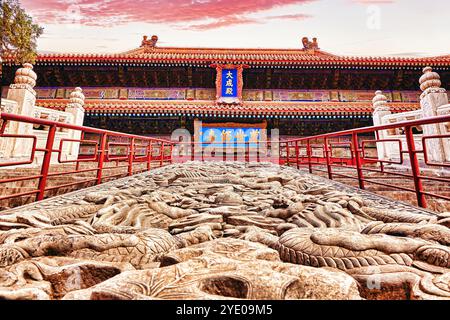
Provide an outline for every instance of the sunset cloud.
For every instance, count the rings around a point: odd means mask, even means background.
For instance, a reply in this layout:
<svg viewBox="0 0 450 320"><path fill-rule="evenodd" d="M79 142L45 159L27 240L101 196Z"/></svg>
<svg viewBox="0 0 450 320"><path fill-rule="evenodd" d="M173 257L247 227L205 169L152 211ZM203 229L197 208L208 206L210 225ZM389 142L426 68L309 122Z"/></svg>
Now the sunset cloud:
<svg viewBox="0 0 450 320"><path fill-rule="evenodd" d="M244 24L261 23L261 21L254 19L238 16L229 16L223 19L216 19L215 21L207 23L194 24L183 27L180 29L187 30L193 30L198 31L214 29L231 26L239 25Z"/></svg>
<svg viewBox="0 0 450 320"><path fill-rule="evenodd" d="M289 20L301 20L314 17L312 15L299 13L300 14L290 14L284 15L272 16L268 17L268 19L272 19Z"/></svg>
<svg viewBox="0 0 450 320"><path fill-rule="evenodd" d="M329 52L346 55L393 55L397 53L413 56L424 51L424 42L428 55L448 55L448 30L444 26L448 18L445 13L450 12L450 0L436 0L433 6L422 0L157 0L137 0L133 1L119 0L19 0L22 7L46 30L38 40L38 50L48 52L110 53L126 51L136 47L140 42L143 34L159 36L158 46L237 48L302 48L301 38L305 36L319 38L320 47ZM379 29L371 27L377 12L369 9L379 9ZM426 29L420 22L424 15L428 17Z"/></svg>
<svg viewBox="0 0 450 320"><path fill-rule="evenodd" d="M285 15L269 16L264 19L258 19L250 18L243 16L229 16L225 18L221 19L217 19L211 22L195 24L193 24L181 27L180 29L187 30L191 30L200 31L213 29L244 24L255 24L262 23L265 19L274 20L301 20L306 19L312 17L311 15L303 14L288 14L290 15Z"/></svg>
<svg viewBox="0 0 450 320"><path fill-rule="evenodd" d="M136 0L132 1L114 0L70 0L66 1L60 0L21 0L26 10L32 14L38 22L49 24L79 24L93 26L106 26L106 27L134 22L163 23L169 24L184 23L192 24L193 30L203 30L223 27L230 24L242 24L255 23L256 21L247 15L289 5L296 5L316 1L314 0L193 0L167 0L163 1L151 0ZM283 17L287 19L304 18L300 15L287 15ZM283 19L282 15L276 19ZM212 20L207 22L204 20Z"/></svg>
<svg viewBox="0 0 450 320"><path fill-rule="evenodd" d="M352 0L350 1L354 3L365 4L390 4L395 2L397 0Z"/></svg>

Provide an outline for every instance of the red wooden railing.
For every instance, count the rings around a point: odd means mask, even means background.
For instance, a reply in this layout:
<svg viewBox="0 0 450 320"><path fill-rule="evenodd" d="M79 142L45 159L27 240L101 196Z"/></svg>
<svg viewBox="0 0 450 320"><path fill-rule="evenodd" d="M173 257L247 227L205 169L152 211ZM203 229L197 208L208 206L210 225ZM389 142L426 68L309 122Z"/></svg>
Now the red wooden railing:
<svg viewBox="0 0 450 320"><path fill-rule="evenodd" d="M99 184L105 181L122 176L128 176L151 169L157 166L159 167L172 162L171 152L173 144L170 140L160 139L80 126L12 114L0 113L0 139L31 139L29 158L25 160L0 162L0 168L13 168L21 165L32 164L39 153L43 154L42 160L37 161L40 173L31 175L0 179L0 188L6 184L28 180L38 180L37 188L23 192L0 196L0 201L8 199L21 197L35 194L35 200L41 200L45 198L48 191L60 188L74 186L78 184L92 183ZM8 124L14 122L48 126L45 148L38 148L37 144L38 138L34 135L15 135L5 133ZM81 156L73 160L63 160L63 144L69 142L93 146L93 152L87 156ZM74 175L89 172L96 172L89 179L56 185L48 186L48 180L53 177L68 175ZM80 132L81 139L60 139L59 147L55 147L55 137L58 129L67 129ZM58 164L64 164L66 170L72 163L73 169L62 171L51 171ZM113 154L113 146L121 146L126 148L126 153ZM106 174L114 169L119 172L120 167L127 171L111 174ZM85 168L80 168L81 163L92 163L91 167ZM113 138L119 138L126 142L113 142ZM53 154L57 154L57 161L51 161ZM89 139L83 138L87 134L91 134ZM153 154L156 149L157 155Z"/></svg>
<svg viewBox="0 0 450 320"><path fill-rule="evenodd" d="M24 192L0 196L1 200L36 194L36 200L44 199L46 191L88 182L99 184L105 180L148 170L169 163L194 160L203 161L238 161L253 162L268 161L290 166L305 167L311 173L321 173L332 179L342 178L356 180L360 188L365 189L367 183L415 193L418 206L427 207L426 196L450 201L449 192L430 192L425 189L424 182L435 181L450 185L450 177L423 173L425 167L450 167L450 162L439 163L431 161L426 146L426 141L434 139L450 139L450 134L422 136L420 144L426 147L417 146L413 134L413 127L450 122L450 116L442 116L372 127L361 128L283 141L267 141L256 143L210 143L178 142L67 124L10 114L0 113L0 119L3 123L0 129L0 138L31 139L29 154L30 158L26 160L0 163L0 167L11 167L33 163L38 152L43 153L43 158L40 162L40 174L2 179L0 185L18 181L37 179L39 184L36 189ZM37 137L32 135L13 135L4 133L9 122L19 122L43 125L49 127L45 148L37 148ZM78 142L85 145L91 145L93 150L92 154L81 156L75 160L63 160L63 143ZM85 172L96 172L95 177L81 181L77 181L61 185L48 186L48 179L56 176L76 174ZM370 149L376 153L376 144L398 143L398 159L378 159L377 155L368 155ZM61 139L58 149L54 148L55 136L58 127L81 132L81 139ZM399 137L379 139L382 130L403 128L405 145ZM51 172L52 156L57 153L57 162L63 164L71 163L75 166L73 170ZM405 179L411 182L412 186L389 183L397 178ZM106 171L119 168L126 168L126 172L106 175ZM117 146L125 148L125 153L115 154L112 149ZM96 168L80 168L81 163L94 163ZM408 169L404 172L387 166L396 164ZM96 140L91 137L85 139L85 134L96 135ZM336 154L337 150L346 151L346 155ZM112 138L120 138L125 141L116 142ZM422 160L420 164L418 154L422 154ZM380 176L370 176L370 174L380 174Z"/></svg>
<svg viewBox="0 0 450 320"><path fill-rule="evenodd" d="M266 141L258 143L235 143L217 142L213 143L183 142L177 143L174 161L179 162L192 160L203 161L268 161L290 166L306 167L310 173L323 173L330 179L346 178L356 180L360 189L365 189L367 184L378 185L398 190L416 193L417 204L422 207L427 207L426 196L450 201L450 170L447 176L439 176L432 173L427 175L423 172L432 167L450 168L450 162L444 162L438 163L430 161L427 152L426 141L434 139L450 139L450 134L422 136L420 139L424 147L418 147L415 142L412 128L429 124L446 123L450 121L450 116L441 116L423 119L396 123L387 125L367 127L283 141ZM387 143L398 143L398 159L378 159L376 146ZM379 139L381 130L396 129L402 128L405 136L401 139L397 137L393 138ZM449 185L448 190L438 190L438 194L426 190L423 181L430 181L443 182L444 186ZM347 151L347 156L333 154L333 150L343 149ZM411 182L411 186L392 183L397 178L401 178L403 182ZM380 176L368 176L367 172L380 174ZM419 163L418 153L423 155L423 160ZM398 167L388 168L390 164ZM370 148L373 154L369 155Z"/></svg>
<svg viewBox="0 0 450 320"><path fill-rule="evenodd" d="M329 179L343 178L357 180L359 187L365 189L367 183L404 191L415 192L418 206L427 208L426 196L450 201L450 172L447 170L447 175L439 176L435 174L430 170L424 170L433 167L450 168L450 162L431 162L425 142L434 139L450 139L450 134L421 136L421 146L417 146L413 133L413 127L450 122L450 115L446 115L385 125L360 128L284 141L280 143L280 164L294 165L298 168L307 167L310 173L324 172ZM378 159L377 154L375 157L367 155L368 145L378 145L398 142L399 159ZM382 130L403 128L405 144L398 138L379 139ZM444 186L447 186L448 190L438 190L439 193L425 191L424 182L442 182ZM347 148L348 153L345 157L332 154L335 147ZM395 184L396 177L411 182L413 187ZM319 148L323 151L321 156L314 156L312 151L314 147ZM393 164L397 166L388 171L385 166ZM380 174L379 176L368 177L368 172ZM419 162L418 154L423 154L423 159ZM400 164L403 168L402 172L398 169ZM289 151L294 148L294 152Z"/></svg>
<svg viewBox="0 0 450 320"><path fill-rule="evenodd" d="M248 142L235 142L231 143L223 142L180 142L176 143L173 156L174 162L199 161L231 161L254 162L270 162L279 163L279 148L280 142L268 141L259 141L258 143Z"/></svg>

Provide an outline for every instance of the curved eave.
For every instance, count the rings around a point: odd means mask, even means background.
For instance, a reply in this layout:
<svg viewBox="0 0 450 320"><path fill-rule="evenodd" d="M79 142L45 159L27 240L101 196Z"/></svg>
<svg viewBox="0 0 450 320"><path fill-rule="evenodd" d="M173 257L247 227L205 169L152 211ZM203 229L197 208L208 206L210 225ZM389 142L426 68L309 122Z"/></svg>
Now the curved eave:
<svg viewBox="0 0 450 320"><path fill-rule="evenodd" d="M264 116L277 115L311 115L318 114L323 115L358 114L371 115L373 108L371 102L269 102L249 101L245 102L241 105L234 105L228 106L218 105L213 101L188 101L182 100L161 101L139 100L86 100L84 107L88 114L143 114L194 115L260 115ZM70 100L64 99L51 99L46 100L40 99L35 103L40 106L54 109L63 110L67 105ZM392 112L403 112L418 109L419 103L389 103Z"/></svg>
<svg viewBox="0 0 450 320"><path fill-rule="evenodd" d="M137 56L131 57L118 54L116 55L97 55L81 54L77 55L73 54L65 55L53 54L41 55L37 57L36 63L46 65L64 64L73 65L150 65L158 64L169 65L195 65L208 66L215 63L247 64L253 66L319 66L323 67L346 66L373 67L422 67L426 66L441 67L450 67L450 57L446 56L425 58L369 57L351 57L329 56L307 54L290 56L288 55L270 55L270 59L263 55L259 58L237 57L232 58L228 57L209 57L208 55L182 54L161 54L146 56ZM4 64L14 64L11 60L5 59Z"/></svg>

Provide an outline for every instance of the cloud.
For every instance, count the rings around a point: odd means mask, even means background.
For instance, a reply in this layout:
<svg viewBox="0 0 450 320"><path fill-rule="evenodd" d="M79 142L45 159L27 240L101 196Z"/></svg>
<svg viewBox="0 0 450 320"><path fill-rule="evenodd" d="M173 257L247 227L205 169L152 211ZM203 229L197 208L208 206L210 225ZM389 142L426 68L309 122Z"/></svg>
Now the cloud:
<svg viewBox="0 0 450 320"><path fill-rule="evenodd" d="M259 20L244 17L240 16L230 16L223 19L216 19L215 21L207 23L193 24L183 27L180 29L189 30L201 31L206 30L215 29L223 27L233 26L242 24L261 23L261 21Z"/></svg>
<svg viewBox="0 0 450 320"><path fill-rule="evenodd" d="M388 53L385 55L391 56L408 57L422 57L427 55L427 53L423 52L401 52L399 53Z"/></svg>
<svg viewBox="0 0 450 320"><path fill-rule="evenodd" d="M187 26L192 25L193 30L203 30L223 27L230 23L237 24L256 23L254 19L248 17L249 14L273 9L282 6L303 4L316 1L317 0L136 0L132 1L114 0L31 0L21 0L22 5L39 23L48 24L76 24L92 26L103 26L107 27L134 22L165 23L174 24L187 22ZM294 19L293 15L286 15L285 19ZM279 16L280 20L284 16Z"/></svg>
<svg viewBox="0 0 450 320"><path fill-rule="evenodd" d="M396 2L396 0L352 0L350 1L354 3L365 4L370 4L374 5L379 4L390 4Z"/></svg>
<svg viewBox="0 0 450 320"><path fill-rule="evenodd" d="M311 15L299 13L300 14L292 14L284 15L272 16L268 17L268 19L291 20L302 20L314 17Z"/></svg>

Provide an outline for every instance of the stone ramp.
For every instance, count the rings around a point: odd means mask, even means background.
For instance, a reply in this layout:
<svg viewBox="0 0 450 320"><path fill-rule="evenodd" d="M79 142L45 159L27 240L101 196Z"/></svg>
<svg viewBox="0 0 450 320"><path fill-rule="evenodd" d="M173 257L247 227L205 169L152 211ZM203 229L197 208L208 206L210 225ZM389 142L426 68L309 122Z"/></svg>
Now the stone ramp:
<svg viewBox="0 0 450 320"><path fill-rule="evenodd" d="M431 212L291 168L267 163L249 163L189 162L168 166L5 211L0 214L0 297L11 299L308 299L450 299L450 216Z"/></svg>
<svg viewBox="0 0 450 320"><path fill-rule="evenodd" d="M46 191L46 198L49 198L92 186L96 184L97 171L82 171L85 170L96 169L98 165L97 163L86 162L79 165L80 172L68 174L58 174L48 177L47 184L47 188L53 189ZM39 181L36 177L35 179L17 181L0 184L0 197L5 196L33 191L37 189ZM14 179L33 176L40 176L41 167L31 167L19 166L15 168L0 168L0 179ZM123 163L120 163L121 167L117 167L115 162L105 164L102 182L105 182L129 175L127 167L122 167ZM0 211L19 206L35 202L36 194L32 194L23 196L0 200ZM50 174L57 173L76 171L76 164L51 164ZM134 166L133 171L138 172L147 170L147 163L142 163ZM79 182L74 185L65 185L75 182ZM160 165L154 162L153 165L157 167Z"/></svg>
<svg viewBox="0 0 450 320"><path fill-rule="evenodd" d="M401 190L394 187L389 187L366 182L365 186L365 190L372 192L379 195L385 196L391 199L408 203L417 206L417 198L415 192ZM414 183L412 178L408 178L386 174L371 172L364 172L365 178L384 183L388 182L397 185L414 190ZM354 187L358 187L357 173L355 169L339 167L333 167L333 172L337 174L333 175L333 180L341 183L345 185L349 185ZM444 196L450 197L450 184L440 181L421 180L425 191L428 192ZM433 197L426 196L428 209L435 212L450 212L450 201ZM327 178L327 173L325 172L315 170L314 174ZM404 174L410 174L410 171L403 169L398 172ZM339 174L343 174L355 177L355 179L339 176ZM393 168L390 171L400 170L397 168ZM441 176L434 174L435 178ZM433 178L433 173L429 175Z"/></svg>
<svg viewBox="0 0 450 320"><path fill-rule="evenodd" d="M153 169L149 172L138 173L130 177L126 177L103 183L99 185L87 187L62 194L37 202L29 203L18 207L0 211L0 215L14 212L25 209L32 210L52 207L53 205L70 204L79 200L84 196L89 193L97 191L106 191L110 188L123 188L123 186L132 186L135 182L149 175L157 175L163 173L173 167L169 165L165 168L157 168ZM350 183L350 180L345 180L345 182L330 180L325 177L308 173L307 169L296 169L292 167L284 167L295 172L300 172L303 176L312 178L318 181L325 182L336 187L336 189L358 194L378 202L387 206L393 206L393 208L408 210L410 212L415 212L429 214L436 214L436 212L415 206L409 202L391 198L378 193L366 190L362 190L357 187L357 183ZM199 165L204 162L196 161L184 162L186 163L175 164L172 166L182 166L192 164ZM258 166L257 163L236 163L245 166ZM271 163L261 163L261 165L279 167ZM205 164L211 164L210 162ZM188 170L187 175L189 176Z"/></svg>

